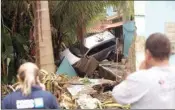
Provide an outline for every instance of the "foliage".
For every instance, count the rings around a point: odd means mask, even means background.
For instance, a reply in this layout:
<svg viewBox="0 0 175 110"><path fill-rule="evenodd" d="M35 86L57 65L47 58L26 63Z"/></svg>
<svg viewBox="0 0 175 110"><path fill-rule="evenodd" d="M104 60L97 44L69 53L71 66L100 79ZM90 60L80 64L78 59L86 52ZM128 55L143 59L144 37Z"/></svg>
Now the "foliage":
<svg viewBox="0 0 175 110"><path fill-rule="evenodd" d="M81 106L77 103L76 99L81 97L78 96L85 93L86 89L78 93L76 97L75 97L71 95L67 88L68 87L74 83L75 84L78 80L82 82L83 81L88 86L84 85L89 88L89 84L91 84L91 83L88 78L84 78L80 80L80 77L70 77L72 78L65 76L67 75L62 74L58 74L50 73L42 69L41 71L40 69L40 76L39 76L41 81L45 86L46 90L52 92L50 93L54 94L61 108L62 109L66 108L67 109L77 109ZM97 98L99 101L98 109L104 109L113 108L117 109L118 108L125 109L129 109L130 107L130 105L121 105L115 102L112 98L111 94L108 94L108 98L104 99L103 100L105 101L100 100ZM19 89L20 86L18 85L21 83L16 83L12 85L2 85L2 97L3 97L11 92L16 90ZM100 95L106 95L104 94L99 94L99 92L96 93L92 95L94 96L96 95L100 96L99 95L102 97L99 99L105 98ZM100 84L99 87L104 86ZM108 83L107 81L106 83ZM93 88L92 90L94 90Z"/></svg>
<svg viewBox="0 0 175 110"><path fill-rule="evenodd" d="M86 27L90 22L94 21L92 22L94 23L100 19L105 18L105 11L106 11L104 7L106 7L111 4L110 3L106 3L106 1L50 1L50 7L51 20L52 18L51 22L54 28L61 32L63 35L68 36L75 37L77 34L77 29L79 24L82 23L81 20L83 20L83 24L84 23ZM116 3L118 3L117 1Z"/></svg>
<svg viewBox="0 0 175 110"><path fill-rule="evenodd" d="M49 1L50 14L51 18L52 30L54 30L52 34L53 36L53 41L55 56L57 56L59 52L58 50L60 49L62 41L67 46L68 46L73 43L75 43L79 38L79 41L83 42L83 37L87 36L86 29L87 28L94 24L98 21L104 19L106 16L106 8L111 5L116 7L121 6L122 6L124 2L120 1Z"/></svg>
<svg viewBox="0 0 175 110"><path fill-rule="evenodd" d="M2 44L1 48L2 52L1 59L1 63L3 79L5 79L5 75L9 79L5 82L11 82L12 78L16 76L17 69L22 62L29 61L34 61L34 58L32 58L30 52L33 41L28 40L31 36L30 30L33 26L34 15L33 12L35 11L34 6L35 1L23 0L10 1L6 0L2 0L1 4L2 8L2 14L1 18L2 24L1 23L2 31ZM67 46L76 42L78 37L77 36L83 37L87 35L85 30L90 26L100 20L105 18L105 8L111 5L118 8L119 12L129 7L123 7L124 1L49 1L49 6L51 22L52 39L55 59L56 61L61 45L62 41ZM82 33L78 31L84 31ZM83 38L80 39L83 40Z"/></svg>
<svg viewBox="0 0 175 110"><path fill-rule="evenodd" d="M120 10L123 15L123 20L125 21L130 20L131 16L134 17L134 1L122 1L123 3L122 7L120 4Z"/></svg>
<svg viewBox="0 0 175 110"><path fill-rule="evenodd" d="M2 82L5 83L13 83L15 80L17 70L20 64L26 61L29 61L31 58L29 54L30 47L29 36L29 31L32 25L32 21L29 15L28 11L29 11L27 2L25 1L10 1L2 0L1 5L2 5L1 28L2 35L1 40L2 44L1 45L1 56L2 78Z"/></svg>

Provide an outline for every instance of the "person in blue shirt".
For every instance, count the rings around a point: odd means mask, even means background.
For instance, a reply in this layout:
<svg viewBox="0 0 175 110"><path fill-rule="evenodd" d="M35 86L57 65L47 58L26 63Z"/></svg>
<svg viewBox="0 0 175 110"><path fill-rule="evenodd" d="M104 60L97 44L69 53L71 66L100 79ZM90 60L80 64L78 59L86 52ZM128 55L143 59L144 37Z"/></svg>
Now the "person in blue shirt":
<svg viewBox="0 0 175 110"><path fill-rule="evenodd" d="M2 109L59 109L59 107L56 98L50 92L43 90L44 88L44 86L40 83L39 78L39 71L38 67L35 64L29 62L22 64L19 69L17 77L18 79L20 84L19 85L19 89L14 92L13 92L5 97L2 102Z"/></svg>

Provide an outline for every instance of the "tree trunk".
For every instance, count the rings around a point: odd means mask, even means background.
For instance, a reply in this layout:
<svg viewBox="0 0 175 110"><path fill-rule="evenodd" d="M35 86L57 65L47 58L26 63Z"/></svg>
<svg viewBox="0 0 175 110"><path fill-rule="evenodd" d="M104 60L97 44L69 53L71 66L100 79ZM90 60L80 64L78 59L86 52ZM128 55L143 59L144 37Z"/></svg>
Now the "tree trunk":
<svg viewBox="0 0 175 110"><path fill-rule="evenodd" d="M136 36L134 36L131 46L129 50L128 59L129 71L131 72L135 72L136 70L136 53L135 46Z"/></svg>
<svg viewBox="0 0 175 110"><path fill-rule="evenodd" d="M35 24L35 32L36 40L35 38L36 46L36 62L40 68L47 70L49 72L55 72L55 67L54 63L53 50L51 34L50 23L50 18L49 14L48 1L42 1L39 0L37 1L36 2Z"/></svg>
<svg viewBox="0 0 175 110"><path fill-rule="evenodd" d="M58 53L56 57L57 61L60 57L59 52L60 47L61 49L61 44L63 40L63 36L60 30L61 29L58 29L57 36L57 41L56 39L57 43L56 41L57 44L55 44L59 46L55 49L57 49L57 53Z"/></svg>
<svg viewBox="0 0 175 110"><path fill-rule="evenodd" d="M83 12L79 22L78 21L77 33L77 37L79 38L77 38L80 43L80 50L82 54L84 54L84 50L83 46L84 42L84 37L86 30L86 29L83 19L84 15L83 17Z"/></svg>

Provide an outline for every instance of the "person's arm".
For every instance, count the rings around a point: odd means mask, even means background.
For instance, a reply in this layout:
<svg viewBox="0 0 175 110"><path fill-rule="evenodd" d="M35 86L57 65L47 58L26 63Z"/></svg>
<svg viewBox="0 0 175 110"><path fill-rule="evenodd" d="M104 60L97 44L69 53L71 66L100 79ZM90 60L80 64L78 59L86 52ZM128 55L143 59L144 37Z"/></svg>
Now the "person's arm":
<svg viewBox="0 0 175 110"><path fill-rule="evenodd" d="M122 104L131 104L141 99L148 91L148 88L140 81L136 79L138 78L134 77L132 76L134 75L130 75L125 79L127 80L125 80L118 85L114 87L113 91L112 92L113 97L116 101L117 103Z"/></svg>

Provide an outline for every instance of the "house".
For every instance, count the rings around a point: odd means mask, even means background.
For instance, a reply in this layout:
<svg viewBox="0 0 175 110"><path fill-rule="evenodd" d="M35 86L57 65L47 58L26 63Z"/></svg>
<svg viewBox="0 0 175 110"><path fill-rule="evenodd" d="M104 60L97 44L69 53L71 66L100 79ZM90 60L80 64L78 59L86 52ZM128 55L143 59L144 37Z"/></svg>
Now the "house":
<svg viewBox="0 0 175 110"><path fill-rule="evenodd" d="M122 48L119 49L125 57L128 57L129 49L130 46L133 39L133 37L135 33L135 25L134 21L126 21L124 24L122 17L123 19L123 15L121 13L120 15L115 11L117 10L112 8L114 7L109 7L106 9L107 14L106 19L102 20L97 23L92 27L89 30L88 28L88 33L97 33L101 32L105 30L108 30L114 34L116 38L118 38L119 43L117 44L121 44L118 46Z"/></svg>

